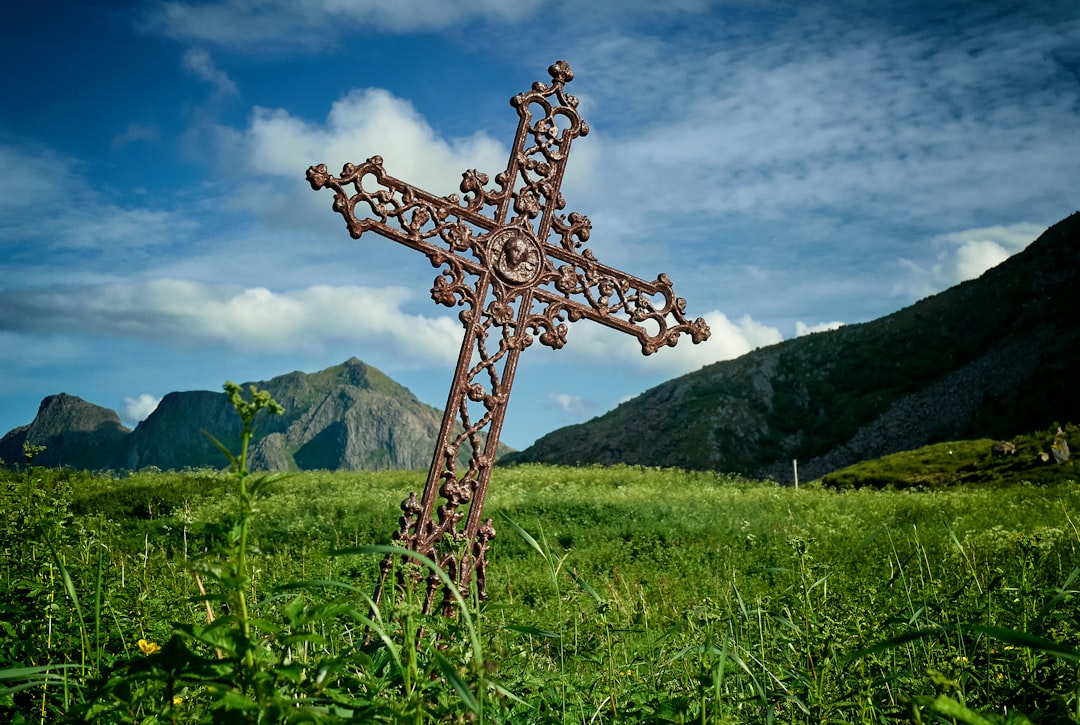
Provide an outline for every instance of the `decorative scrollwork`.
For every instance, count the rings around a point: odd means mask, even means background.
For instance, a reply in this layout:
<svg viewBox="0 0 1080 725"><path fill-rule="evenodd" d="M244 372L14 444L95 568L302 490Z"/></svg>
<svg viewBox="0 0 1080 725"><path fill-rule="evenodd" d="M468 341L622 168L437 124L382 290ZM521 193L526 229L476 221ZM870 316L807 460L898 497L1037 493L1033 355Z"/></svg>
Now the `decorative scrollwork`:
<svg viewBox="0 0 1080 725"><path fill-rule="evenodd" d="M553 218L553 229L560 239L562 247L568 251L573 252L587 242L591 233L591 222L588 217L573 211L567 217L558 215Z"/></svg>
<svg viewBox="0 0 1080 725"><path fill-rule="evenodd" d="M524 322L524 327L537 336L541 344L553 349L561 349L567 342L568 325L564 324L565 319L561 313L561 305L555 304L549 304L542 314L531 317Z"/></svg>

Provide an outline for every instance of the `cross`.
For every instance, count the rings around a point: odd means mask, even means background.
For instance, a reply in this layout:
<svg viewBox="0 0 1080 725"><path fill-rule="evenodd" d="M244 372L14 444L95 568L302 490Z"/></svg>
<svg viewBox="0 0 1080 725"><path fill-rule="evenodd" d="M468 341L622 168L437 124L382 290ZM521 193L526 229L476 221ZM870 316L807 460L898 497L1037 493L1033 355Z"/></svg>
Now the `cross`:
<svg viewBox="0 0 1080 725"><path fill-rule="evenodd" d="M600 263L584 244L590 237L591 221L581 213L559 214L566 204L560 189L572 141L590 130L577 111L578 99L564 91L574 74L564 60L550 66L551 85L539 82L510 100L520 117L507 168L495 177L495 188L488 189L489 176L473 169L463 172L459 195L438 196L386 174L381 156L373 156L360 165L345 164L340 176L332 176L324 163L307 169L307 179L314 190L328 188L334 191L333 210L342 214L353 239L370 230L425 254L435 268L443 267L431 289L432 300L449 307L462 307L459 316L465 331L436 446L421 500L412 492L404 502L395 542L438 562L465 597L474 577L480 599L486 598L486 555L496 534L491 519L482 520L483 507L519 355L536 340L555 350L566 344L567 322L588 319L636 337L645 356L676 343L684 332L697 344L711 333L703 318L687 321L684 298L676 297L665 273L651 283ZM430 613L440 582L434 575L428 579L424 611ZM393 562L387 556L375 597L378 602ZM443 613L453 614L453 595L443 590ZM459 473L465 454L469 455L467 467Z"/></svg>

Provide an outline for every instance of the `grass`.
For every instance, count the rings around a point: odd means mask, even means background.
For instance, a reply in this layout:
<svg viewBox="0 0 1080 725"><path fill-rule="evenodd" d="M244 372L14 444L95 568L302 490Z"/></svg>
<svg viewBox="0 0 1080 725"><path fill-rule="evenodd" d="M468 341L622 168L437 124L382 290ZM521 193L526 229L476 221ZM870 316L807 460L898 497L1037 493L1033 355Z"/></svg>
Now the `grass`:
<svg viewBox="0 0 1080 725"><path fill-rule="evenodd" d="M424 618L415 595L406 589L374 609L370 600L385 542L396 527L397 503L424 483L423 472L300 473L256 491L233 473L145 471L123 477L31 468L0 480L0 607L0 719L13 722L500 722L557 723L686 722L705 723L1080 722L1080 530L1080 488L1071 480L929 490L788 488L717 474L629 467L589 468L523 466L495 470L488 505L499 533L490 555L487 602L466 602L458 619Z"/></svg>

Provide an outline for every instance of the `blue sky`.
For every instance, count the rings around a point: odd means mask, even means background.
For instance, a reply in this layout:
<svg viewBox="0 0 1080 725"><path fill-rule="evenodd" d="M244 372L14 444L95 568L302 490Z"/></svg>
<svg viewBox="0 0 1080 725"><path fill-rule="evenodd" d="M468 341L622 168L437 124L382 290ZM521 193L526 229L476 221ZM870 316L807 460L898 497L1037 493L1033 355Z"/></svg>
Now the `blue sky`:
<svg viewBox="0 0 1080 725"><path fill-rule="evenodd" d="M602 262L649 280L666 271L693 316L706 316L714 337L643 357L633 339L584 320L571 326L566 347L556 352L535 344L522 357L502 437L519 449L547 431L592 417L666 379L801 333L877 318L998 264L1080 205L1080 6L1073 2L868 2L483 0L131 2L41 0L7 7L0 36L0 391L0 433L32 420L42 397L63 391L114 409L132 426L169 390L220 389L225 380L264 379L293 370L316 371L355 356L385 371L430 404L442 406L462 332L453 312L430 301L434 270L420 254L373 234L352 241L327 192L313 193L303 175L311 163L335 169L380 154L389 173L439 194L453 193L466 168L497 174L505 165L517 118L507 100L546 75L552 61L567 59L577 78L569 85L592 132L574 144L563 189L568 208L592 219L590 247Z"/></svg>

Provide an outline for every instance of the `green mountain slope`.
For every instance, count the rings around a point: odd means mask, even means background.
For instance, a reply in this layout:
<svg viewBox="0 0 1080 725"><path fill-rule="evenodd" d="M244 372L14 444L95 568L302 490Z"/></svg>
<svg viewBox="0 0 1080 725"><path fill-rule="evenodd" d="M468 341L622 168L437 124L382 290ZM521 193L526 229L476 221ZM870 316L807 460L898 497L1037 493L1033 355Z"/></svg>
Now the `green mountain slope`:
<svg viewBox="0 0 1080 725"><path fill-rule="evenodd" d="M792 459L798 459L801 474L808 480L861 461L939 441L980 437L999 438L1061 422L1080 420L1080 390L1074 372L1080 365L1080 216L1078 212L1052 227L1024 250L981 276L874 321L789 340L669 381L586 423L557 430L503 461L571 464L618 463L720 470L787 481L792 477Z"/></svg>

